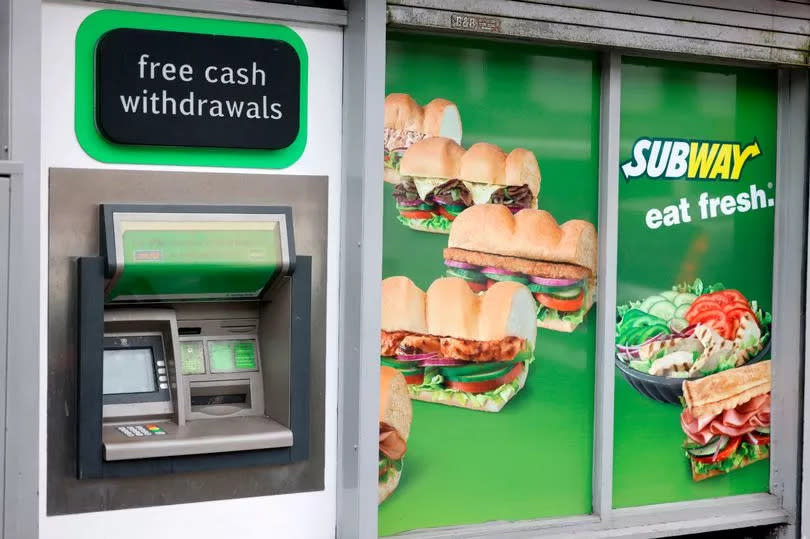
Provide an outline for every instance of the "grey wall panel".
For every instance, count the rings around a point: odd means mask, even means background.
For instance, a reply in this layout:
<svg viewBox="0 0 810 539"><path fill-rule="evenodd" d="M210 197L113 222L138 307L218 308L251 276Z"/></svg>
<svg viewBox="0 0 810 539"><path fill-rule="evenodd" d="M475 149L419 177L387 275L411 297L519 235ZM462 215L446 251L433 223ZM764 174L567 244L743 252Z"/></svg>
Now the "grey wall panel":
<svg viewBox="0 0 810 539"><path fill-rule="evenodd" d="M602 47L614 47L635 51L681 54L780 65L809 65L810 29L810 5L793 2L760 2L764 7L755 12L751 3L745 3L751 10L735 8L736 2L704 1L693 4L652 0L504 0L496 2L485 0L390 0L389 5L389 24L399 27L473 34L496 35L506 37Z"/></svg>
<svg viewBox="0 0 810 539"><path fill-rule="evenodd" d="M324 485L324 437L325 315L327 181L325 177L236 174L64 169L50 169L49 174L49 247L47 449L47 513L51 515L322 490ZM299 254L313 256L312 297L309 460L287 465L239 468L205 472L103 480L76 480L76 377L77 373L76 296L76 257L98 254L98 206L102 202L293 205L296 246Z"/></svg>

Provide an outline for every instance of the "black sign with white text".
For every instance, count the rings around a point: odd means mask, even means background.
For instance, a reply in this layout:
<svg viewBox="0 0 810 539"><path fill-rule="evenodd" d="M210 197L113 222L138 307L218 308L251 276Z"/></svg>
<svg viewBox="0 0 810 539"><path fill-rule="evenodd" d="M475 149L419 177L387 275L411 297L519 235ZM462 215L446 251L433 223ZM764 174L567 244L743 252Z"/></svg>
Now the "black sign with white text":
<svg viewBox="0 0 810 539"><path fill-rule="evenodd" d="M299 132L301 64L298 54L290 44L279 40L123 28L109 31L100 38L96 50L95 78L96 92L95 120L98 129L107 140L116 144L259 149L275 150L285 148L292 144Z"/></svg>

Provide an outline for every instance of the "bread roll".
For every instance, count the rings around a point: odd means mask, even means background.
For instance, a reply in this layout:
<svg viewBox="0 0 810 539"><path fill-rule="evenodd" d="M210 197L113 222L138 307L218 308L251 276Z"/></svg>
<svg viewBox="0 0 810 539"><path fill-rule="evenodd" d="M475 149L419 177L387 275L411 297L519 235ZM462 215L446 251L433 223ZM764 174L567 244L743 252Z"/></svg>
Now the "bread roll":
<svg viewBox="0 0 810 539"><path fill-rule="evenodd" d="M595 226L583 220L572 220L560 225L546 210L524 209L513 215L507 207L499 204L483 204L469 207L456 217L450 230L448 247L526 259L579 265L588 269L595 275L597 267L597 236Z"/></svg>
<svg viewBox="0 0 810 539"><path fill-rule="evenodd" d="M461 146L451 139L443 137L431 137L419 141L406 150L400 162L400 175L405 176L410 176L426 178L456 179L458 175L461 158L465 151Z"/></svg>
<svg viewBox="0 0 810 539"><path fill-rule="evenodd" d="M424 113L423 109L410 95L401 93L393 93L386 96L384 104L384 127L405 131L409 131L424 132L422 128L424 120Z"/></svg>
<svg viewBox="0 0 810 539"><path fill-rule="evenodd" d="M538 163L534 153L523 148L516 148L509 153L506 159L504 184L511 186L520 186L526 184L534 195L535 203L532 207L537 207L536 200L539 196L541 177Z"/></svg>
<svg viewBox="0 0 810 539"><path fill-rule="evenodd" d="M408 331L414 333L427 334L425 293L408 278L403 276L395 276L383 280L381 290L381 330L386 331Z"/></svg>
<svg viewBox="0 0 810 539"><path fill-rule="evenodd" d="M440 98L435 98L423 108L423 123L422 130L429 136L441 136L449 138L460 144L462 137L462 126L459 112L455 104L446 99Z"/></svg>
<svg viewBox="0 0 810 539"><path fill-rule="evenodd" d="M492 144L482 142L472 145L462 157L459 172L459 179L472 182L509 186L517 186L528 185L535 201L538 197L540 188L540 175L539 166L533 153L523 148L516 148L508 155L498 147Z"/></svg>
<svg viewBox="0 0 810 539"><path fill-rule="evenodd" d="M462 339L477 340L479 323L480 300L463 279L446 277L435 280L428 289L426 297L427 305L427 319L429 334L444 337L453 337Z"/></svg>
<svg viewBox="0 0 810 539"><path fill-rule="evenodd" d="M473 293L464 279L452 277L436 279L427 291L427 321L429 334L437 336L482 341L498 340L510 336L526 339L534 346L536 335L536 306L531 293L526 286L515 282L499 282L480 295Z"/></svg>
<svg viewBox="0 0 810 539"><path fill-rule="evenodd" d="M406 381L403 375L395 368L381 365L380 372L380 390L379 419L380 423L385 423L396 430L403 440L408 441L412 420L412 407Z"/></svg>
<svg viewBox="0 0 810 539"><path fill-rule="evenodd" d="M472 182L491 184L504 185L505 179L506 154L498 146L488 143L481 142L472 145L464 154L460 162L459 179Z"/></svg>
<svg viewBox="0 0 810 539"><path fill-rule="evenodd" d="M430 137L441 136L450 138L459 144L462 137L462 126L459 112L455 104L446 99L436 98L422 108L410 95L402 93L393 93L386 96L384 104L384 127L401 131L411 131L424 134Z"/></svg>
<svg viewBox="0 0 810 539"><path fill-rule="evenodd" d="M387 478L385 482L378 482L378 504L380 504L388 498L398 486L401 476L401 471L392 468L388 473Z"/></svg>
<svg viewBox="0 0 810 539"><path fill-rule="evenodd" d="M723 411L732 409L758 396L771 392L771 361L767 360L749 365L731 369L697 379L683 382L683 395L688 409L694 418L710 415L716 415Z"/></svg>

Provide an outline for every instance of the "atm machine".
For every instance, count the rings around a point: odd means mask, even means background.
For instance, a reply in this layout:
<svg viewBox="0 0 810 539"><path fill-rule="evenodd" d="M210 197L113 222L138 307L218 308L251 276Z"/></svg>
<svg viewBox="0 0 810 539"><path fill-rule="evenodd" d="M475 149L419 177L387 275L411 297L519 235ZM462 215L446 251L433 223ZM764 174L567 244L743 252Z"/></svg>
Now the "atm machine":
<svg viewBox="0 0 810 539"><path fill-rule="evenodd" d="M100 256L78 258L79 331L77 471L80 479L182 472L234 466L289 463L307 458L308 452L311 258L296 256L290 207L189 205L101 204L100 212Z"/></svg>

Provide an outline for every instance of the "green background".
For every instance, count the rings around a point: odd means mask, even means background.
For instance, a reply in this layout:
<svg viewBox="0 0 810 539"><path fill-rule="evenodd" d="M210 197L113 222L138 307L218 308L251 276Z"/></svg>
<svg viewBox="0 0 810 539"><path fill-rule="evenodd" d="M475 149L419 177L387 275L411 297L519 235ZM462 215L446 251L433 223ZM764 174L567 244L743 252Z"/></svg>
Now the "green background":
<svg viewBox="0 0 810 539"><path fill-rule="evenodd" d="M776 79L773 71L634 59L625 59L622 70L620 163L631 159L633 142L641 136L649 137L737 141L744 145L756 138L763 154L745 164L740 181L714 181L649 179L645 176L626 182L620 170L619 205L617 305L646 297L679 283L699 277L706 283L723 282L770 311L773 255L773 207L700 221L697 197L705 190L711 197L747 191L752 183L764 189L768 198L773 198L775 192L766 185L775 181L776 123ZM692 481L688 462L680 448L685 437L679 423L680 406L655 402L636 392L617 372L615 391L614 473L613 506L622 507L768 491L769 461L762 461L744 469L696 483ZM681 197L688 197L693 222L651 230L645 226L646 210L676 204Z"/></svg>
<svg viewBox="0 0 810 539"><path fill-rule="evenodd" d="M379 509L379 533L385 535L418 528L591 513L595 307L580 327L570 334L538 329L536 355L525 388L497 414L414 401L414 418L400 486ZM464 147L480 141L492 142L507 151L522 146L536 152L542 175L539 205L561 221L577 218L597 223L599 91L599 72L595 54L554 48L466 39L389 34L387 50L386 92L409 92L422 106L437 96L455 101L462 117ZM410 230L397 221L391 184L385 184L383 243L383 276L406 275L424 290L444 272L442 253L448 236Z"/></svg>
<svg viewBox="0 0 810 539"><path fill-rule="evenodd" d="M91 158L108 163L156 164L264 168L285 168L295 163L304 151L307 139L308 57L305 44L298 34L288 27L277 25L114 10L100 10L88 16L78 28L76 39L75 108L75 131L80 146ZM272 150L121 145L108 142L96 128L94 114L94 69L96 44L103 34L115 28L128 28L261 38L285 41L293 47L300 59L300 116L298 136L288 148Z"/></svg>

